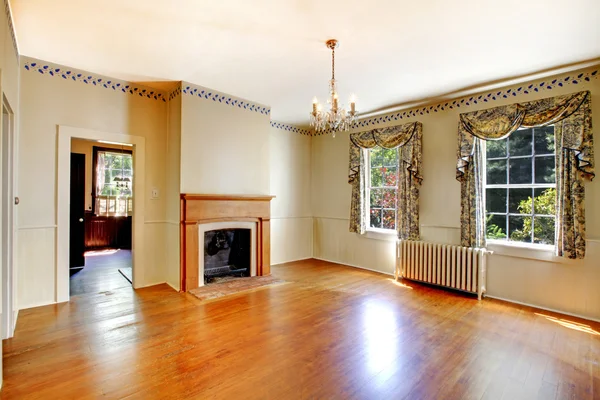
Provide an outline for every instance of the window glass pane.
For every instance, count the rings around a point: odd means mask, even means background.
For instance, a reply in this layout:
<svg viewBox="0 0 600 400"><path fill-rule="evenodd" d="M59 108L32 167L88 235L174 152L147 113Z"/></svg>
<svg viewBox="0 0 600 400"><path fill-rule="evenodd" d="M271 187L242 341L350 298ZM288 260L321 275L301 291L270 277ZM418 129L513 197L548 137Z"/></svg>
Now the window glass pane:
<svg viewBox="0 0 600 400"><path fill-rule="evenodd" d="M507 155L507 139L495 141L491 140L486 141L486 150L487 158L506 157Z"/></svg>
<svg viewBox="0 0 600 400"><path fill-rule="evenodd" d="M506 172L507 160L496 160L492 161L487 161L487 184L507 184L507 170Z"/></svg>
<svg viewBox="0 0 600 400"><path fill-rule="evenodd" d="M534 128L534 133L535 141L534 145L536 154L550 154L554 155L555 150L554 126L547 126L546 127Z"/></svg>
<svg viewBox="0 0 600 400"><path fill-rule="evenodd" d="M555 183L556 178L555 175L555 156L544 156L542 157L535 157L535 183Z"/></svg>
<svg viewBox="0 0 600 400"><path fill-rule="evenodd" d="M389 166L394 167L398 165L397 162L397 158L398 150L396 149L382 149L383 155L383 165L385 166Z"/></svg>
<svg viewBox="0 0 600 400"><path fill-rule="evenodd" d="M371 189L370 194L370 203L371 207L382 207L383 195L382 193L383 189Z"/></svg>
<svg viewBox="0 0 600 400"><path fill-rule="evenodd" d="M370 158L371 166L375 167L376 166L382 166L383 164L383 156L382 149L380 148L376 148L369 150L370 152Z"/></svg>
<svg viewBox="0 0 600 400"><path fill-rule="evenodd" d="M383 174L381 166L376 168L371 168L371 186L374 187L382 187L383 185Z"/></svg>
<svg viewBox="0 0 600 400"><path fill-rule="evenodd" d="M382 189L383 191L383 207L386 208L391 208L395 209L396 207L396 190L394 189Z"/></svg>
<svg viewBox="0 0 600 400"><path fill-rule="evenodd" d="M532 160L529 156L528 158L518 158L509 160L509 184L523 184L532 183Z"/></svg>
<svg viewBox="0 0 600 400"><path fill-rule="evenodd" d="M486 221L486 239L502 240L506 240L506 215L502 215L488 214Z"/></svg>
<svg viewBox="0 0 600 400"><path fill-rule="evenodd" d="M514 241L525 242L531 242L531 217L528 218L519 216L509 216L509 226L510 240ZM526 219L529 220L528 229L525 223Z"/></svg>
<svg viewBox="0 0 600 400"><path fill-rule="evenodd" d="M534 217L534 243L553 245L555 240L555 217Z"/></svg>
<svg viewBox="0 0 600 400"><path fill-rule="evenodd" d="M386 186L396 187L397 185L397 176L398 172L396 167L385 167L382 169L383 177L383 185Z"/></svg>
<svg viewBox="0 0 600 400"><path fill-rule="evenodd" d="M532 214L532 200L533 190L529 188L524 189L509 189L509 213Z"/></svg>
<svg viewBox="0 0 600 400"><path fill-rule="evenodd" d="M381 216L382 210L379 208L371 208L370 213L370 226L376 228L381 228L382 220Z"/></svg>
<svg viewBox="0 0 600 400"><path fill-rule="evenodd" d="M383 228L386 229L395 229L396 210L383 210Z"/></svg>
<svg viewBox="0 0 600 400"><path fill-rule="evenodd" d="M507 189L486 189L486 212L499 212L504 213L506 212L507 198Z"/></svg>
<svg viewBox="0 0 600 400"><path fill-rule="evenodd" d="M556 189L552 188L546 189L535 189L534 192L535 196L534 201L534 210L535 214L548 215L552 216L556 215Z"/></svg>
<svg viewBox="0 0 600 400"><path fill-rule="evenodd" d="M522 130L518 130L512 133L509 138L509 156L515 156L532 155L532 129L524 129Z"/></svg>

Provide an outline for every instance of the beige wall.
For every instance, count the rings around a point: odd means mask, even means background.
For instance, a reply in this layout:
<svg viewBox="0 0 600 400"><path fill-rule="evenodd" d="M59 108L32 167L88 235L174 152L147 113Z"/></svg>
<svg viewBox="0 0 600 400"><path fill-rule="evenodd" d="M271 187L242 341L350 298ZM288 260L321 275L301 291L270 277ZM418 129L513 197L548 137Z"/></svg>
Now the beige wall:
<svg viewBox="0 0 600 400"><path fill-rule="evenodd" d="M21 111L20 147L18 169L21 202L18 208L19 228L19 257L18 306L24 308L55 302L56 244L56 205L57 125L64 125L106 132L128 134L145 137L146 161L145 186L148 192L145 197L144 230L138 234L144 235L145 262L137 271L142 286L166 282L165 266L166 184L166 154L167 104L161 101L42 74L36 71L24 71L21 75ZM151 188L157 188L162 195L157 199L151 199Z"/></svg>
<svg viewBox="0 0 600 400"><path fill-rule="evenodd" d="M203 194L253 194L270 195L270 142L269 138L270 122L269 115L228 105L224 103L182 93L181 150L181 192ZM184 82L183 87L201 88Z"/></svg>
<svg viewBox="0 0 600 400"><path fill-rule="evenodd" d="M489 257L487 286L489 295L600 320L600 292L597 288L600 277L600 184L597 180L586 185L586 207L588 250L586 259L582 261L566 261L547 254L522 253L516 257L514 252L501 250ZM488 103L481 102L467 106L406 118L396 122L381 123L377 126L386 126L419 120L423 123L423 172L424 180L421 192L420 219L423 240L457 244L459 239L460 185L455 178L457 127L459 113L517 102L532 100L585 90L592 91L592 108L596 127L600 125L600 79L592 79L589 83L571 84L538 93L525 94ZM395 262L393 242L368 238L347 232L351 189L347 182L348 164L348 134L340 134L333 140L330 135L312 137L312 209L314 217L314 257L393 274ZM596 166L600 169L600 149L596 154ZM541 261L524 257L542 257L551 261ZM600 132L595 128L596 138L600 137Z"/></svg>
<svg viewBox="0 0 600 400"><path fill-rule="evenodd" d="M93 146L116 149L118 151L125 150L132 151L132 146L120 146L80 139L73 139L71 145L71 153L85 154L85 210L90 211L92 210L92 192L93 162Z"/></svg>
<svg viewBox="0 0 600 400"><path fill-rule="evenodd" d="M177 290L180 290L180 230L179 226L180 216L180 184L181 140L181 116L182 98L180 94L169 101L168 105L167 156L166 165L167 163L166 190L166 212L167 268L166 274L167 283Z"/></svg>
<svg viewBox="0 0 600 400"><path fill-rule="evenodd" d="M271 193L277 197L271 202L271 263L276 264L312 257L312 241L313 222L311 206L311 137L271 126L270 131L271 152L270 161L271 168L270 181Z"/></svg>

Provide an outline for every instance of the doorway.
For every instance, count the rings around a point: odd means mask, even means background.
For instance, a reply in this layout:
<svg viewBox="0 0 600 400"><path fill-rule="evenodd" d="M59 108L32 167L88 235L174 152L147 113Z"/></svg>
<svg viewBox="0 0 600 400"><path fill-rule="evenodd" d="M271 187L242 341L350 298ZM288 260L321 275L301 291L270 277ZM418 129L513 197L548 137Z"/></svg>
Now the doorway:
<svg viewBox="0 0 600 400"><path fill-rule="evenodd" d="M57 174L57 188L56 267L56 303L64 302L70 299L70 220L71 143L72 139L76 138L98 142L101 141L131 144L133 168L135 172L135 180L132 185L132 203L133 209L131 217L132 231L131 255L132 279L134 289L147 285L144 272L144 234L145 186L145 138L140 136L106 132L60 125L58 129Z"/></svg>
<svg viewBox="0 0 600 400"><path fill-rule="evenodd" d="M110 291L132 286L133 280L133 273L131 253L132 243L133 188L134 180L133 157L132 144L110 142L72 138L71 144L70 195L69 280L69 291L71 296Z"/></svg>
<svg viewBox="0 0 600 400"><path fill-rule="evenodd" d="M14 217L14 180L13 176L14 154L14 115L6 97L2 97L2 126L1 149L1 179L2 195L0 200L2 221L1 232L2 241L1 254L2 282L2 338L8 338L13 336L16 321L14 307L15 302L14 295L14 263L13 259L14 249L14 228L15 224Z"/></svg>

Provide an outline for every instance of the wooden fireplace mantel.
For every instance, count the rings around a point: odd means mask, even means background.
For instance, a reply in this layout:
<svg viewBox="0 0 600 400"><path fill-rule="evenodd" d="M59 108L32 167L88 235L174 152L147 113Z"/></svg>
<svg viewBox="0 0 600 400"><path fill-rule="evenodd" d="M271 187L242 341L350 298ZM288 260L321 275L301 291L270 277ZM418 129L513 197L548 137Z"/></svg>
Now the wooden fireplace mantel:
<svg viewBox="0 0 600 400"><path fill-rule="evenodd" d="M215 222L234 221L257 222L257 261L256 275L270 275L270 201L276 196L264 195L227 195L205 194L180 194L180 267L181 291L187 291L199 286L198 261L199 251L198 224Z"/></svg>

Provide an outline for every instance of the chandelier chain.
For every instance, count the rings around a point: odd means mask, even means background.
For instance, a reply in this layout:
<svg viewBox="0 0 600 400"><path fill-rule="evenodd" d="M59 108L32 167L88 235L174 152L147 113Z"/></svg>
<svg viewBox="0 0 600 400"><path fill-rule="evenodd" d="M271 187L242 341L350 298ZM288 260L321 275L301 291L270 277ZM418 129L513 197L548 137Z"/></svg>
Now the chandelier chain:
<svg viewBox="0 0 600 400"><path fill-rule="evenodd" d="M332 80L335 80L335 49L336 48L332 49Z"/></svg>

